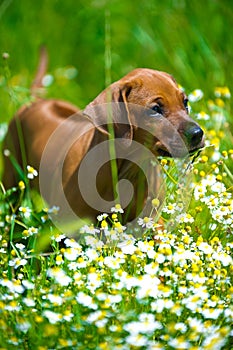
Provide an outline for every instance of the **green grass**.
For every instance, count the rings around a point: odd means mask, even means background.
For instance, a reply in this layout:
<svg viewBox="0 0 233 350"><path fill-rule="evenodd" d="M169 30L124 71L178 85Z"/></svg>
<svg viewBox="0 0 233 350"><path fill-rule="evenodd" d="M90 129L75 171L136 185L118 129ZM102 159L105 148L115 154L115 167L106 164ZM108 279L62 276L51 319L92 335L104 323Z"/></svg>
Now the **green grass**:
<svg viewBox="0 0 233 350"><path fill-rule="evenodd" d="M226 86L232 90L232 72L229 65L232 60L232 6L230 1L187 1L169 1L149 3L112 1L109 5L99 0L87 5L85 1L74 2L44 1L33 4L26 0L20 2L4 0L0 6L0 45L2 52L8 52L11 58L2 61L0 77L0 95L1 111L0 142L6 131L6 124L16 109L30 99L29 87L35 68L40 44L45 41L50 55L50 71L55 81L47 90L48 96L62 97L83 107L99 93L109 81L117 79L134 67L145 66L171 72L189 95L198 87L205 93L200 101L191 103L191 114L205 129L207 146L197 158L180 165L177 161L166 159L160 160L166 183L166 202L161 213L166 227L160 227L149 218L142 218L136 227L142 234L137 240L131 235L130 228L122 226L119 212L100 219L97 230L107 237L107 242L99 238L92 225L79 229L79 242L72 241L67 232L59 232L47 215L52 209L45 208L37 194L28 190L27 174L23 174L26 181L7 191L0 185L0 349L99 349L154 349L227 350L233 347L232 259L233 239L233 175L232 101L227 94L227 89L216 88ZM69 66L76 67L78 74L69 79L66 72ZM45 247L51 244L51 252L45 253ZM184 202L188 204L185 210L179 206ZM58 243L63 237L64 243L62 249Z"/></svg>
<svg viewBox="0 0 233 350"><path fill-rule="evenodd" d="M51 88L50 94L59 97L70 100L82 108L96 96L105 87L105 18L106 10L110 11L111 40L112 80L118 79L135 67L147 67L166 71L174 75L178 82L189 91L195 88L202 88L209 97L214 86L227 84L232 91L232 71L231 67L233 39L231 34L233 10L232 1L224 0L207 0L203 6L202 1L174 0L144 2L140 1L133 2L129 1L121 2L116 0L87 2L82 0L77 1L43 0L32 5L30 0L15 1L11 0L2 0L0 7L0 47L2 52L9 52L11 70L17 84L24 87L28 86L32 80L38 58L38 48L44 42L49 50L50 62L49 70L54 74L58 68L71 65L77 68L78 74L74 81L69 85L56 73L56 81ZM1 93L1 103L4 113L1 118L7 121L10 117L6 96Z"/></svg>

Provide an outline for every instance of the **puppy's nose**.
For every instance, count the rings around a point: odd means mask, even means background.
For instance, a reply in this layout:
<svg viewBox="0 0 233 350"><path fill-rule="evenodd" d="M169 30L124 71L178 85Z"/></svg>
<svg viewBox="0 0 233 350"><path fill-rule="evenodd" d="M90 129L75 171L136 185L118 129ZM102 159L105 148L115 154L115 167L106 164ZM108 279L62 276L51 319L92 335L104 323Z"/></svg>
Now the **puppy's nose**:
<svg viewBox="0 0 233 350"><path fill-rule="evenodd" d="M190 126L185 130L184 134L186 137L189 145L193 147L197 146L201 141L203 137L203 130L197 125L194 125Z"/></svg>

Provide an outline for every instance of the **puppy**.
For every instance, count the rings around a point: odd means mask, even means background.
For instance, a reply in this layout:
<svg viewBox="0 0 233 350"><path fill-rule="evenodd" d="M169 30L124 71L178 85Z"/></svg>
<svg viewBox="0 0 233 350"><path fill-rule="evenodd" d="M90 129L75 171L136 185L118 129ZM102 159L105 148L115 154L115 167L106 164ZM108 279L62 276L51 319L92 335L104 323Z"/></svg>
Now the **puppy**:
<svg viewBox="0 0 233 350"><path fill-rule="evenodd" d="M93 221L100 212L109 212L114 203L120 203L125 209L124 222L132 221L141 213L149 216L151 212L151 199L158 198L162 201L163 195L162 185L163 181L158 166L151 165L151 160L159 156L174 157L183 157L196 152L204 146L204 136L203 131L197 123L191 119L188 113L188 98L179 88L173 77L164 72L143 68L134 70L110 86L98 95L82 112L75 106L61 100L37 98L31 105L22 107L10 123L3 149L8 149L17 161L21 168L25 171L28 164L39 171L39 178L32 181L33 186L39 190L46 201L51 205L56 205L60 207L60 213L63 219L89 218ZM4 164L3 183L7 188L17 184L19 177L9 158L5 157ZM45 71L45 56L42 60L33 88L34 93L40 84Z"/></svg>

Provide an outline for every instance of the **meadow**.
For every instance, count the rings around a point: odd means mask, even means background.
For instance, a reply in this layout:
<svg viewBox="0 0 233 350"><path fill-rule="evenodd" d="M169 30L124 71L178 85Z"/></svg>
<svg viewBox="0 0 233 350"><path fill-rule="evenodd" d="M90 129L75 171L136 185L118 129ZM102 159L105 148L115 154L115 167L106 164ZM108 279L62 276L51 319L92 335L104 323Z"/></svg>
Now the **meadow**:
<svg viewBox="0 0 233 350"><path fill-rule="evenodd" d="M173 75L189 97L190 115L202 126L206 136L206 146L198 156L187 159L181 165L177 160L165 158L159 160L166 184L166 200L162 209L163 227L149 217L141 217L133 229L121 223L122 208L117 204L108 215L99 215L97 227L91 224L80 227L77 241L69 235L69 228L63 232L57 229L50 218L51 213L59 215L59 207L45 207L37 194L29 190L30 183L39 173L29 165L17 186L7 191L0 181L0 349L28 349L47 350L51 349L142 350L172 349L195 350L233 350L233 257L233 170L232 101L231 97L233 74L231 70L233 39L231 34L233 7L230 1L194 1L135 2L73 1L44 0L40 2L3 0L0 5L0 45L2 58L0 76L0 143L4 138L8 122L20 105L30 102L30 86L38 59L39 46L44 43L49 51L50 61L46 85L46 94L71 101L82 108L107 85L136 67L147 67L167 71ZM159 203L155 198L153 202L155 212ZM50 253L44 250L49 243L51 247ZM2 148L3 156L10 155Z"/></svg>

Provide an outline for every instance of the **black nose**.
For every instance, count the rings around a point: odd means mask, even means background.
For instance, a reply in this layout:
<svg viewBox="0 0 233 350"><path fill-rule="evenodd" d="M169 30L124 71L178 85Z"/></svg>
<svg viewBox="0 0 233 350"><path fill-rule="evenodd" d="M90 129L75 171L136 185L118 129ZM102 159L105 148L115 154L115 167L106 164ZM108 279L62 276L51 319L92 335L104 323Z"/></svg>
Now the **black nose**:
<svg viewBox="0 0 233 350"><path fill-rule="evenodd" d="M194 126L189 126L189 128L188 128L184 131L184 135L186 136L188 143L191 147L194 147L198 145L201 141L203 137L203 130L197 125L192 125Z"/></svg>

